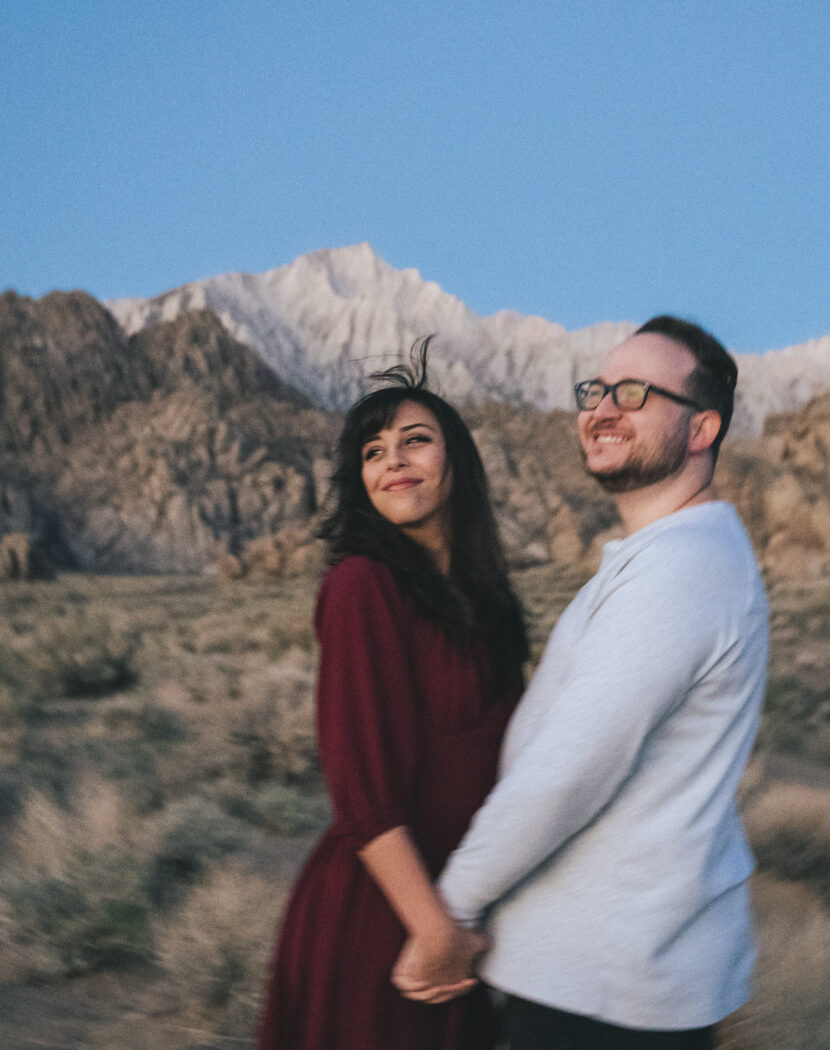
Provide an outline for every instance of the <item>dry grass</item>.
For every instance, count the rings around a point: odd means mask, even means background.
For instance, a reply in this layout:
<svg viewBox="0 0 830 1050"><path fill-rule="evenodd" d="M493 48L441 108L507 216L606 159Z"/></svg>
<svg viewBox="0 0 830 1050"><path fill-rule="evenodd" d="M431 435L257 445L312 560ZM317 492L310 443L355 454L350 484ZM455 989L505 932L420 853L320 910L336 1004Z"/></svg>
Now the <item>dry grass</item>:
<svg viewBox="0 0 830 1050"><path fill-rule="evenodd" d="M799 784L773 784L747 807L745 818L748 832L760 869L783 879L805 883L813 889L826 906L830 908L830 790Z"/></svg>
<svg viewBox="0 0 830 1050"><path fill-rule="evenodd" d="M315 581L235 583L206 579L64 577L50 583L11 583L0 589L0 1016L4 981L13 982L16 1026L0 1017L0 1045L35 1045L40 1030L47 1046L145 1045L160 1049L246 1046L279 911L304 850L328 814L316 765L312 699L317 654L310 626ZM757 881L761 952L756 999L724 1031L724 1046L734 1050L815 1050L830 1043L827 1033L828 912L821 906L830 868L830 804L821 788L777 784L759 753L744 780L742 798L763 872ZM830 662L825 631L830 594L813 583L809 588L779 587L773 593L773 692L765 746L782 743L821 768ZM548 565L520 572L516 581L529 609L534 654L581 580ZM57 1005L62 985L53 980L71 974L88 991L90 1019L104 987L112 1007L102 1031L77 1021L70 1039L30 978L49 982ZM125 1043L140 1028L143 1042Z"/></svg>
<svg viewBox="0 0 830 1050"><path fill-rule="evenodd" d="M122 611L105 606L84 607L50 616L30 630L16 636L7 627L2 641L5 651L5 677L19 689L24 689L34 700L43 701L67 697L93 697L107 695L132 684L137 676L134 661L137 639Z"/></svg>
<svg viewBox="0 0 830 1050"><path fill-rule="evenodd" d="M64 874L66 859L79 844L94 852L113 846L129 844L134 836L134 829L126 800L106 782L88 776L79 784L74 811L67 811L42 792L33 792L27 800L24 810L9 832L7 841L16 863L23 870L39 870L56 877Z"/></svg>
<svg viewBox="0 0 830 1050"><path fill-rule="evenodd" d="M723 1026L719 1047L723 1050L818 1050L830 1046L830 995L827 990L830 971L830 914L811 891L802 886L762 875L755 879L754 896L759 938L759 956L755 974L755 990L752 1000Z"/></svg>
<svg viewBox="0 0 830 1050"><path fill-rule="evenodd" d="M254 1024L272 947L272 936L287 895L287 886L274 887L272 880L253 874L240 863L224 867L213 867L201 884L191 890L183 905L169 922L157 921L155 932L158 956L169 992L176 998L180 1019L195 1025L207 1025L224 1034L249 1032Z"/></svg>
<svg viewBox="0 0 830 1050"><path fill-rule="evenodd" d="M7 852L0 876L0 980L27 977L41 980L103 969L116 969L148 958L151 952L149 912L141 887L142 871L125 805L107 786L87 779L79 792L77 809L68 812L42 793L32 792L8 835Z"/></svg>
<svg viewBox="0 0 830 1050"><path fill-rule="evenodd" d="M200 1032L216 1046L242 1045L231 1029L251 1025L277 918L300 854L289 849L290 864L268 864L279 838L318 829L328 817L316 769L312 695L316 661L310 632L313 582L227 586L207 579L103 579L69 575L49 584L13 584L0 590L0 981L15 982L17 1004L39 993L28 981L100 980L123 972L124 1009L141 1009L138 988L156 989L160 1011L147 1045L171 1046ZM6 1030L0 1017L0 1045L11 1045L23 1037L23 1030ZM43 1030L61 1046L58 1021L43 1019ZM83 1045L114 1045L90 1030ZM271 865L272 877L255 873Z"/></svg>
<svg viewBox="0 0 830 1050"><path fill-rule="evenodd" d="M771 645L770 676L762 738L770 749L804 756L821 764L830 765L830 623L830 581L822 578L800 581L777 581L770 588L771 622Z"/></svg>

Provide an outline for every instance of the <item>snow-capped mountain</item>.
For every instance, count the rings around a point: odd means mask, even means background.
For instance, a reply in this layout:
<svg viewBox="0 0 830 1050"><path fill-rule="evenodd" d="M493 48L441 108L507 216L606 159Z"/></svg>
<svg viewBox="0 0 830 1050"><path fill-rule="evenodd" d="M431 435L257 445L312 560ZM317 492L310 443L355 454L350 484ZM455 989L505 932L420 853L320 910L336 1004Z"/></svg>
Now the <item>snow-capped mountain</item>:
<svg viewBox="0 0 830 1050"><path fill-rule="evenodd" d="M572 332L543 318L504 310L483 319L433 282L424 281L415 269L395 270L365 244L304 254L291 263L261 274L230 273L191 283L149 299L118 299L106 304L128 334L188 311L207 308L216 313L234 337L257 350L281 377L324 407L344 408L366 389L365 375L400 359L417 337L436 332L432 358L438 389L455 401L495 399L531 404L542 409L571 407L573 383L595 372L603 352L637 327L631 322L605 322ZM758 432L767 413L796 409L815 394L830 388L830 335L802 345L759 355L738 355L741 372L734 428L736 432Z"/></svg>

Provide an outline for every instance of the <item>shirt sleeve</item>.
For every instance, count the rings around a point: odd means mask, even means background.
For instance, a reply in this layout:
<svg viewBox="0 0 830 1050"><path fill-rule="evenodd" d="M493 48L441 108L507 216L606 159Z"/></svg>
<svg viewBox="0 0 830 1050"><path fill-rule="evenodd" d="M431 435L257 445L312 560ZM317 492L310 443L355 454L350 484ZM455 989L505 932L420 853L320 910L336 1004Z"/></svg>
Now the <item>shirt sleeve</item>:
<svg viewBox="0 0 830 1050"><path fill-rule="evenodd" d="M337 565L326 577L318 599L315 622L321 649L317 693L318 747L338 826L353 839L358 849L386 830L409 823L418 749L417 698L410 656L412 641L398 587L388 569L364 557L352 557Z"/></svg>
<svg viewBox="0 0 830 1050"><path fill-rule="evenodd" d="M665 564L643 566L636 557L619 575L591 615L568 658L571 671L554 695L550 688L549 647L522 703L540 690L551 695L532 697L545 711L537 730L493 789L438 881L453 914L464 923L476 923L488 908L593 821L635 769L647 736L683 702L692 683L713 651L717 617L709 606L706 586L699 587L680 558L668 573Z"/></svg>

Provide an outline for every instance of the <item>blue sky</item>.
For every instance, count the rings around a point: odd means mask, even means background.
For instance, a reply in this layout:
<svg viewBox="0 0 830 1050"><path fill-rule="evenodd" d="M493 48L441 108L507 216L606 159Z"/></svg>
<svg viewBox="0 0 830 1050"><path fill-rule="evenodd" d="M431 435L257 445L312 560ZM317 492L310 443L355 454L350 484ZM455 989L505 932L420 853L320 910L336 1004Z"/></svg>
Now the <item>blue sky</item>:
<svg viewBox="0 0 830 1050"><path fill-rule="evenodd" d="M603 320L641 320L665 310L696 318L737 350L766 350L830 333L830 8L826 0L510 0L328 0L166 0L5 0L0 12L0 286L38 297L53 288L83 288L99 298L152 295L191 280L233 270L258 272L286 263L305 251L366 241L393 266L414 267L483 315L504 308L541 315L572 329Z"/></svg>

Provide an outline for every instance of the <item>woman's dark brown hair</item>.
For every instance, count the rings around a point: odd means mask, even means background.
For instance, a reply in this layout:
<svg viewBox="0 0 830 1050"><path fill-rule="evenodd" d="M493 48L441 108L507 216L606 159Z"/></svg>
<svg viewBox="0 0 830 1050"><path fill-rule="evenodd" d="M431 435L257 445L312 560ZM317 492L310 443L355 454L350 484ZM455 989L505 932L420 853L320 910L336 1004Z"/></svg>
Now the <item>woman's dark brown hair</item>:
<svg viewBox="0 0 830 1050"><path fill-rule="evenodd" d="M505 557L491 508L486 477L480 456L467 426L453 407L427 388L427 367L430 336L413 345L410 363L398 365L370 377L387 384L359 400L347 414L337 448L332 487L334 505L319 534L327 541L332 562L360 553L386 563L427 616L442 624L453 635L463 638L484 632L503 657L500 663L514 667L527 657L527 641L520 606L508 578ZM370 501L362 479L362 449L368 439L390 425L400 405L407 401L422 405L435 415L444 437L452 480L449 508L451 562L449 576L442 576L428 551L377 512Z"/></svg>

